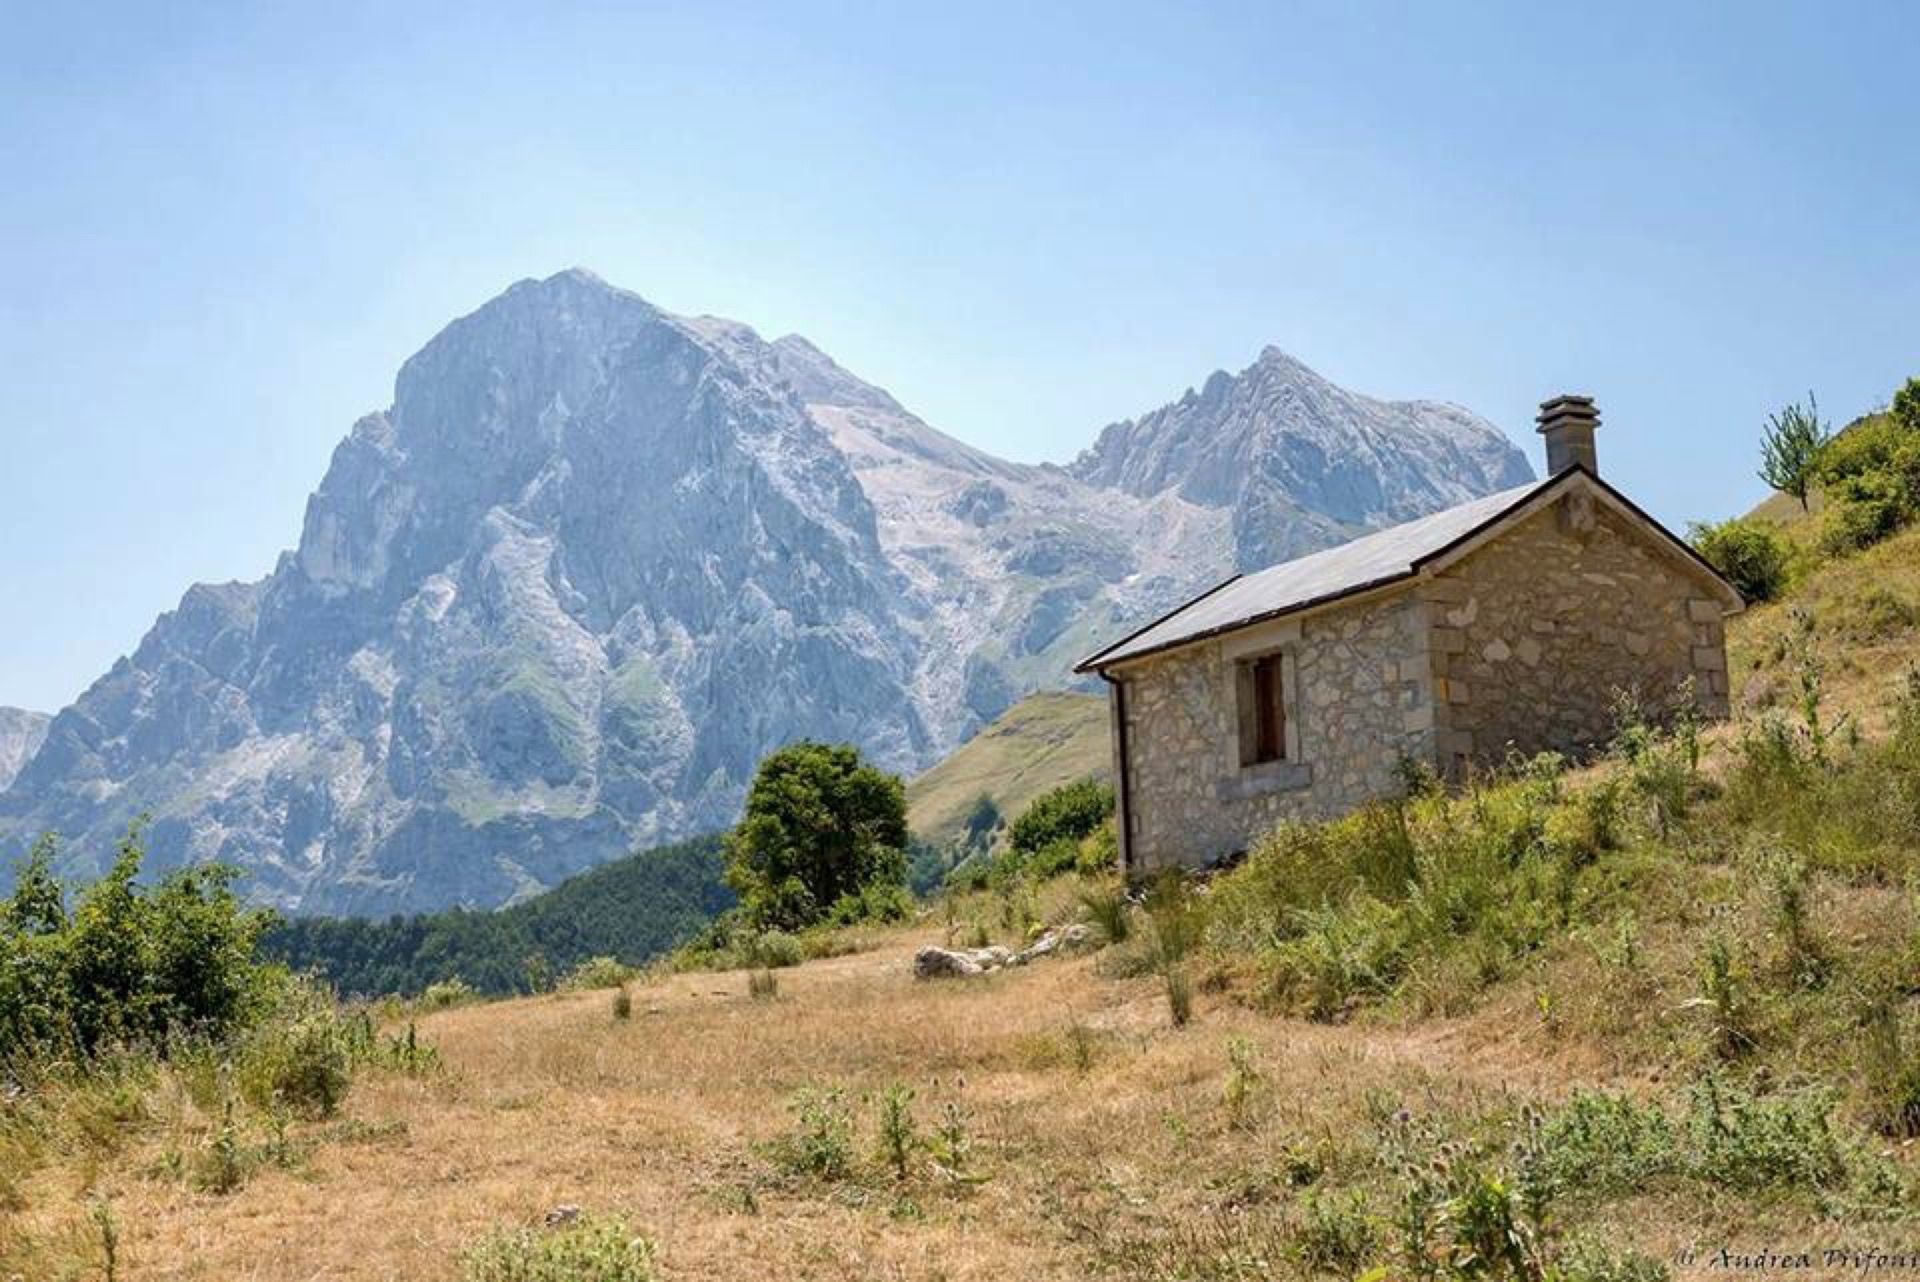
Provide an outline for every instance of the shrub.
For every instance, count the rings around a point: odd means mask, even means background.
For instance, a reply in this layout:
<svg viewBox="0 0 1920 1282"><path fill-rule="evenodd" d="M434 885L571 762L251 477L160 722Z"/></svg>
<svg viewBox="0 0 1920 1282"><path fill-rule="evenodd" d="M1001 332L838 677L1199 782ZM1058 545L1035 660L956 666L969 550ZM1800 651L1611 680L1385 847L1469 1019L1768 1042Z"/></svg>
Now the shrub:
<svg viewBox="0 0 1920 1282"><path fill-rule="evenodd" d="M630 981L637 973L636 968L628 966L611 956L596 956L578 964L562 978L561 988L571 990L582 990L618 988Z"/></svg>
<svg viewBox="0 0 1920 1282"><path fill-rule="evenodd" d="M202 1191L221 1196L244 1185L249 1173L249 1164L233 1114L232 1103L230 1099L224 1106L222 1122L209 1138L197 1156L192 1168L193 1183Z"/></svg>
<svg viewBox="0 0 1920 1282"><path fill-rule="evenodd" d="M1275 996L1286 1006L1316 1021L1332 1021L1347 1013L1357 998L1389 993L1405 972L1409 961L1403 912L1359 891L1346 903L1325 908L1299 910L1294 934L1273 949L1272 982Z"/></svg>
<svg viewBox="0 0 1920 1282"><path fill-rule="evenodd" d="M784 931L768 930L748 933L741 937L736 947L738 965L765 970L799 965L805 958L800 938Z"/></svg>
<svg viewBox="0 0 1920 1282"><path fill-rule="evenodd" d="M1550 1275L1557 1282L1665 1282L1672 1276L1669 1267L1660 1261L1630 1250L1618 1251L1589 1235L1573 1239L1561 1250Z"/></svg>
<svg viewBox="0 0 1920 1282"><path fill-rule="evenodd" d="M238 1079L242 1093L252 1105L261 1109L282 1106L309 1118L331 1117L347 1094L351 1081L351 1064L347 1037L332 1009L316 999L291 1019L269 1023L250 1036L239 1054Z"/></svg>
<svg viewBox="0 0 1920 1282"><path fill-rule="evenodd" d="M1171 1023L1175 1028L1183 1027L1190 1022L1192 1011L1192 988L1191 979L1185 964L1176 962L1164 965L1160 972L1168 1005Z"/></svg>
<svg viewBox="0 0 1920 1282"><path fill-rule="evenodd" d="M611 1002L611 1013L614 1020L623 1022L631 1019L632 1013L632 998L630 992L623 984L616 991Z"/></svg>
<svg viewBox="0 0 1920 1282"><path fill-rule="evenodd" d="M569 1223L547 1230L524 1228L498 1230L466 1253L461 1264L463 1282L653 1282L656 1276L654 1246L618 1220L583 1215Z"/></svg>
<svg viewBox="0 0 1920 1282"><path fill-rule="evenodd" d="M1680 1172L1683 1160L1675 1129L1658 1107L1640 1105L1625 1095L1577 1090L1564 1107L1543 1120L1540 1146L1543 1156L1541 1176L1556 1195L1574 1194L1602 1198L1646 1191L1653 1180Z"/></svg>
<svg viewBox="0 0 1920 1282"><path fill-rule="evenodd" d="M447 1009L471 1003L480 999L477 991L463 979L456 977L429 984L415 1001L416 1008L426 1011Z"/></svg>
<svg viewBox="0 0 1920 1282"><path fill-rule="evenodd" d="M1377 1244L1377 1231L1363 1194L1355 1190L1343 1195L1330 1195L1313 1191L1306 1194L1304 1217L1293 1236L1293 1253L1308 1270L1350 1277L1358 1274Z"/></svg>
<svg viewBox="0 0 1920 1282"><path fill-rule="evenodd" d="M809 1088L796 1092L788 1106L795 1122L792 1131L768 1143L766 1151L776 1167L787 1175L832 1181L845 1178L853 1169L853 1122L844 1090L838 1088L818 1089Z"/></svg>
<svg viewBox="0 0 1920 1282"><path fill-rule="evenodd" d="M1920 509L1920 431L1897 415L1891 413L1857 422L1833 439L1820 451L1814 476L1830 505L1821 535L1822 548L1830 554L1840 554L1870 545L1909 522Z"/></svg>
<svg viewBox="0 0 1920 1282"><path fill-rule="evenodd" d="M1710 1018L1709 1039L1714 1050L1723 1058L1734 1058L1752 1049L1756 1043L1749 1025L1744 976L1736 965L1731 947L1725 935L1717 932L1710 936L1703 952L1701 964L1702 1003Z"/></svg>
<svg viewBox="0 0 1920 1282"><path fill-rule="evenodd" d="M884 923L906 920L914 912L915 900L906 886L897 882L875 881L842 896L831 907L825 917L826 925L844 926L870 922Z"/></svg>
<svg viewBox="0 0 1920 1282"><path fill-rule="evenodd" d="M1819 536L1820 550L1828 556L1841 556L1872 546L1898 530L1910 517L1909 499L1900 480L1888 473L1870 472L1849 480L1833 491L1833 500L1824 515Z"/></svg>
<svg viewBox="0 0 1920 1282"><path fill-rule="evenodd" d="M1839 603L1834 622L1836 630L1854 640L1865 641L1884 640L1912 630L1920 623L1920 609L1913 602L1883 586L1875 585Z"/></svg>
<svg viewBox="0 0 1920 1282"><path fill-rule="evenodd" d="M1696 523L1689 528L1689 540L1695 549L1749 601L1760 602L1774 599L1786 586L1789 551L1787 543L1773 528L1754 519L1735 518L1718 523Z"/></svg>
<svg viewBox="0 0 1920 1282"><path fill-rule="evenodd" d="M1253 1106L1265 1088L1265 1078L1260 1068L1252 1041L1242 1037L1233 1037L1227 1043L1228 1074L1223 1089L1223 1100L1230 1124L1243 1130L1251 1123Z"/></svg>
<svg viewBox="0 0 1920 1282"><path fill-rule="evenodd" d="M1074 869L1083 875L1096 876L1110 873L1117 869L1119 861L1117 827L1114 818L1110 816L1081 840L1075 854Z"/></svg>
<svg viewBox="0 0 1920 1282"><path fill-rule="evenodd" d="M1827 442L1818 455L1813 479L1829 497L1844 495L1849 484L1867 476L1887 476L1903 483L1912 477L1920 463L1920 430L1894 413L1859 420Z"/></svg>
<svg viewBox="0 0 1920 1282"><path fill-rule="evenodd" d="M1692 1088L1687 1128L1690 1170L1698 1178L1730 1188L1827 1188L1843 1184L1849 1172L1846 1154L1830 1123L1832 1097L1819 1089L1763 1097L1728 1085L1710 1073Z"/></svg>
<svg viewBox="0 0 1920 1282"><path fill-rule="evenodd" d="M779 985L778 977L770 970L757 970L749 975L749 995L753 1000L770 1001L777 997Z"/></svg>
<svg viewBox="0 0 1920 1282"><path fill-rule="evenodd" d="M1115 812L1115 794L1111 786L1090 778L1070 783L1046 792L1030 803L1012 823L1008 831L1008 847L1018 855L1029 859L1057 843L1063 843L1068 849L1061 870L1073 862L1080 842L1091 834Z"/></svg>

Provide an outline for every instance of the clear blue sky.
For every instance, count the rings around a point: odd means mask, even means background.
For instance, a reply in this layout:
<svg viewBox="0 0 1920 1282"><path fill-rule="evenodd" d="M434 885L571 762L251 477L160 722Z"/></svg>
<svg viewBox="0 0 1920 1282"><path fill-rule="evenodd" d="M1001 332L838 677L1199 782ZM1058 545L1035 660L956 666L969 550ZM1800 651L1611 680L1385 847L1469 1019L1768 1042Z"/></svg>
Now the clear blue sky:
<svg viewBox="0 0 1920 1282"><path fill-rule="evenodd" d="M1018 5L624 6L490 5L56 6L0 3L0 704L57 709L124 652L191 581L259 577L296 537L304 499L355 416L387 405L396 366L444 324L518 279L581 264L674 310L712 312L809 337L945 430L1010 457L1068 459L1105 422L1153 407L1273 342L1357 391L1456 400L1498 422L1537 457L1529 416L1543 395L1576 388L1600 397L1604 469L1670 522L1728 514L1758 498L1750 442L1766 411L1813 388L1834 419L1877 405L1920 364L1920 98L1912 90L1920 6L1513 5Z"/></svg>

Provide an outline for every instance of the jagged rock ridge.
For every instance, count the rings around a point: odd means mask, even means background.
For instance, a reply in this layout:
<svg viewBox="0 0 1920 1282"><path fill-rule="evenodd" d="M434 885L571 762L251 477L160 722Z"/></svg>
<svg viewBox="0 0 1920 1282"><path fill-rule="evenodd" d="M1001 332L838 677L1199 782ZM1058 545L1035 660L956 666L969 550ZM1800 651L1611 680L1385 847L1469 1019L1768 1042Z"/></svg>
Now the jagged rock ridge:
<svg viewBox="0 0 1920 1282"><path fill-rule="evenodd" d="M925 767L1029 690L1064 683L1071 659L1260 553L1317 548L1370 525L1503 485L1526 465L1492 427L1452 407L1386 406L1349 397L1271 352L1239 378L1216 374L1206 393L1108 431L1072 468L1010 464L941 434L796 335L769 342L735 321L677 317L579 271L522 283L442 332L400 370L392 408L356 423L309 503L299 544L259 583L197 586L47 730L46 741L0 798L0 844L12 847L49 826L67 835L75 872L91 871L116 830L145 809L158 864L219 858L248 867L254 896L293 910L384 911L507 901L634 848L730 823L758 757L795 736L853 740L897 770Z"/></svg>

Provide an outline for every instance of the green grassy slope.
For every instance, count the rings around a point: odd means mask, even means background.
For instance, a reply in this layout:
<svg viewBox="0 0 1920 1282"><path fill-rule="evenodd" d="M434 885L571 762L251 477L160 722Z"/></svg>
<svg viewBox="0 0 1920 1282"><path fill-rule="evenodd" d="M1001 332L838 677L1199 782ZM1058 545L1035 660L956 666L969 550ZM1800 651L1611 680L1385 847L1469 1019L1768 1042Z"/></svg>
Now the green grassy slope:
<svg viewBox="0 0 1920 1282"><path fill-rule="evenodd" d="M943 761L911 781L908 788L910 826L918 837L939 844L959 834L972 803L983 794L990 796L1004 816L1013 816L1044 791L1087 776L1108 778L1111 768L1107 704L1102 696L1076 693L1038 693L1020 702Z"/></svg>

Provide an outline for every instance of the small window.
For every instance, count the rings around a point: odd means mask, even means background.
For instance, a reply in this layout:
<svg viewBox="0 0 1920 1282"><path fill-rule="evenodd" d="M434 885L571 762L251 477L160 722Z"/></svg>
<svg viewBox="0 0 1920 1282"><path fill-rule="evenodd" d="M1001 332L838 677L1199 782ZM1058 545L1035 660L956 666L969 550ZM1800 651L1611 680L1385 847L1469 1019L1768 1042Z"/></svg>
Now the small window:
<svg viewBox="0 0 1920 1282"><path fill-rule="evenodd" d="M1240 735L1240 761L1243 768L1286 758L1286 720L1282 655L1276 653L1245 661L1237 665L1237 686Z"/></svg>

